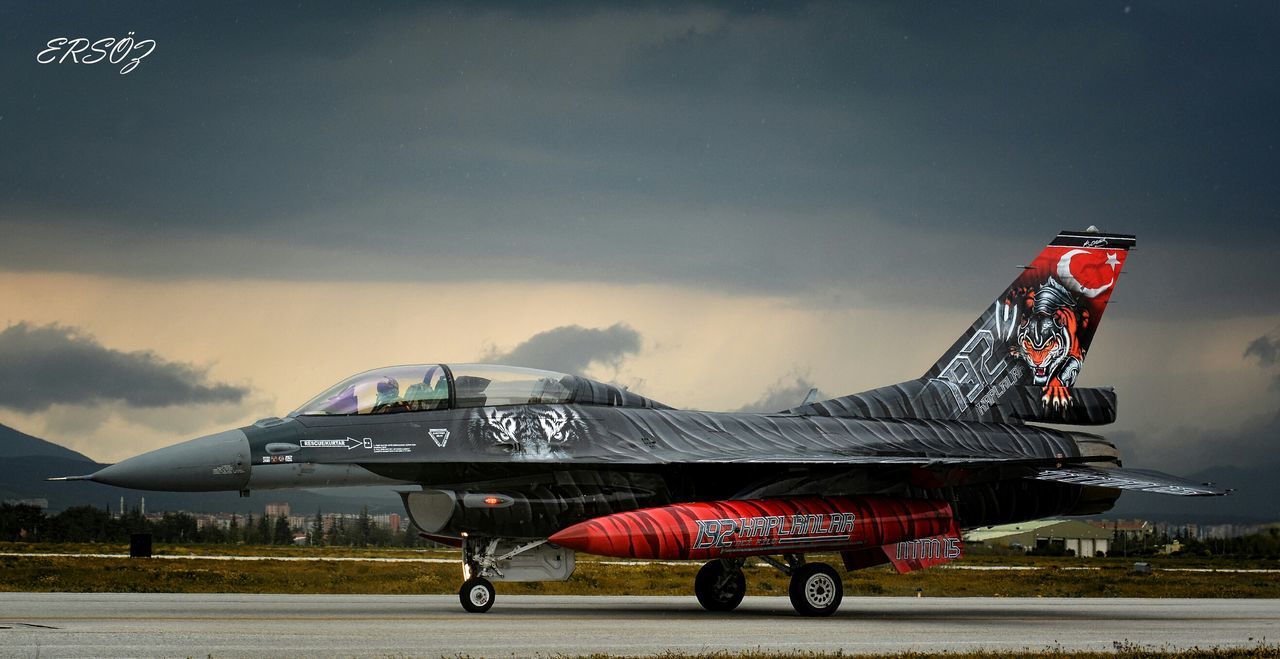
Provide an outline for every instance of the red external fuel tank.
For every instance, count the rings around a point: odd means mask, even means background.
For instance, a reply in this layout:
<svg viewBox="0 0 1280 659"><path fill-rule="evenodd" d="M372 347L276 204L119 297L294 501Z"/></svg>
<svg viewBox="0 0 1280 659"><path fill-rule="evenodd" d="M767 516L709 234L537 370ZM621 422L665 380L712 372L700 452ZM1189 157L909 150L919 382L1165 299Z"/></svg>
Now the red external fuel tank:
<svg viewBox="0 0 1280 659"><path fill-rule="evenodd" d="M552 535L548 541L573 550L605 556L652 559L708 559L784 553L828 552L848 552L925 539L952 538L958 543L958 529L950 504L944 501L865 497L805 497L801 498L738 500L676 504L612 514L577 523ZM950 552L950 544L924 545L923 551Z"/></svg>

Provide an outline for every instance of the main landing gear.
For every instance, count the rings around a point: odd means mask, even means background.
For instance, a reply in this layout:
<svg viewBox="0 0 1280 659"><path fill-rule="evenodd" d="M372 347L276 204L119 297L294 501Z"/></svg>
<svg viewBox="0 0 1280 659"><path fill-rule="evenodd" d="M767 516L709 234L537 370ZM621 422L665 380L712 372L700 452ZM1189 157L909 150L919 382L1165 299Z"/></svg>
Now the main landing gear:
<svg viewBox="0 0 1280 659"><path fill-rule="evenodd" d="M789 595L793 607L800 615L816 617L830 616L839 608L843 597L842 579L837 571L827 563L805 563L802 555L788 554L783 556L785 563L768 556L761 557L765 562L790 576ZM695 579L694 588L699 603L708 611L730 611L736 608L744 598L746 582L742 569L745 561L741 559L720 559L708 562L699 571Z"/></svg>
<svg viewBox="0 0 1280 659"><path fill-rule="evenodd" d="M746 580L741 568L743 564L742 559L722 559L708 562L697 573L694 584L695 594L700 604L707 610L721 612L730 611L736 608L744 598L746 589Z"/></svg>
<svg viewBox="0 0 1280 659"><path fill-rule="evenodd" d="M801 615L819 617L832 615L838 608L843 598L843 589L841 577L834 568L824 563L808 563L792 571L789 587L789 597L794 608Z"/></svg>

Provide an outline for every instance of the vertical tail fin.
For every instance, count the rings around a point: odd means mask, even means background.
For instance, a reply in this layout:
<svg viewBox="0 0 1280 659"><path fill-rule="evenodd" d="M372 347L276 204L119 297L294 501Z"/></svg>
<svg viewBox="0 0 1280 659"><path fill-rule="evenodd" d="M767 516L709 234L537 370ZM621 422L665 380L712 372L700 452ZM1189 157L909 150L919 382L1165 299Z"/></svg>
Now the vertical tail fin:
<svg viewBox="0 0 1280 659"><path fill-rule="evenodd" d="M1084 232L1063 231L1036 257L920 379L794 409L801 414L913 418L999 420L1051 417L1042 420L1083 423L1106 423L1114 418L1114 395L1102 390L1072 391L1108 301L1117 284L1128 250L1137 244L1134 235L1103 234L1092 228Z"/></svg>

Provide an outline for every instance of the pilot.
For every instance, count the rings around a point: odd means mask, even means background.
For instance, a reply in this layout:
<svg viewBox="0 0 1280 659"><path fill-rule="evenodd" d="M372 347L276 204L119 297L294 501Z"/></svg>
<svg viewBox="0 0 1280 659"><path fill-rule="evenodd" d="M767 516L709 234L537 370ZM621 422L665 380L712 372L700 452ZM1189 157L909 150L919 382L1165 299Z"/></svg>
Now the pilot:
<svg viewBox="0 0 1280 659"><path fill-rule="evenodd" d="M376 414L399 411L406 406L400 399L398 381L388 376L383 376L376 381L376 400L371 412Z"/></svg>

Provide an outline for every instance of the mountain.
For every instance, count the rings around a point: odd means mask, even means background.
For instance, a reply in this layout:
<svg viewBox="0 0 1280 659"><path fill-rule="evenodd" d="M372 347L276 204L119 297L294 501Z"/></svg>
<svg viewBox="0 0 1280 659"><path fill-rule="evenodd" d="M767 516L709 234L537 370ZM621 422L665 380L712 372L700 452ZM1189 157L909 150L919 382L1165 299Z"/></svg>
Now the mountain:
<svg viewBox="0 0 1280 659"><path fill-rule="evenodd" d="M31 436L9 427L0 424L0 458L8 458L30 456L44 456L91 462L90 458L82 454L54 443Z"/></svg>
<svg viewBox="0 0 1280 659"><path fill-rule="evenodd" d="M127 507L137 507L145 496L147 511L225 512L262 514L266 502L288 502L295 514L312 514L317 511L355 514L366 504L372 514L404 511L399 498L390 488L345 488L338 494L319 494L302 490L276 490L253 492L250 497L241 497L234 492L188 493L152 492L113 487L87 481L47 482L48 477L91 474L104 466L75 451L0 425L0 499L47 499L50 512L57 512L73 506L89 505L117 510L122 496Z"/></svg>

